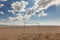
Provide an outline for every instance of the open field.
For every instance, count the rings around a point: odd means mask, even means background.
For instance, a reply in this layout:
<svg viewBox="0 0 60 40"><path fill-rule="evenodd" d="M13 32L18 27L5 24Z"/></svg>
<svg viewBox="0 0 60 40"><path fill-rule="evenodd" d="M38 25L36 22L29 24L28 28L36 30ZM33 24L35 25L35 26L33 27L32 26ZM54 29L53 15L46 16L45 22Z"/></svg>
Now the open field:
<svg viewBox="0 0 60 40"><path fill-rule="evenodd" d="M24 26L26 27L20 26L22 27L16 26L0 26L0 40L60 40L60 26L40 26L38 29L38 26Z"/></svg>

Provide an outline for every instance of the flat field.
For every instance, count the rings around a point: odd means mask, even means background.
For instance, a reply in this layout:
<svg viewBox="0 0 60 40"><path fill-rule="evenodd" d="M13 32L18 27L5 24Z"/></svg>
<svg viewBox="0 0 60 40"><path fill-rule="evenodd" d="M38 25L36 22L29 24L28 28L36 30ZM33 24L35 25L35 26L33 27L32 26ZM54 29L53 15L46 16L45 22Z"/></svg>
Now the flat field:
<svg viewBox="0 0 60 40"><path fill-rule="evenodd" d="M60 40L60 26L38 26L40 27L36 26L24 26L26 27L22 26L0 26L0 40Z"/></svg>

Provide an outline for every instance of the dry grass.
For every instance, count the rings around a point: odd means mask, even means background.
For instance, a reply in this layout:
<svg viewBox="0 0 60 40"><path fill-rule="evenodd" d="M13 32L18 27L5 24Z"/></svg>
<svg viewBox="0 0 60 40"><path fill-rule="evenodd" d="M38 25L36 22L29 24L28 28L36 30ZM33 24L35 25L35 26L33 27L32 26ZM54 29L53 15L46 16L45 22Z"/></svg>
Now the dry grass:
<svg viewBox="0 0 60 40"><path fill-rule="evenodd" d="M39 33L38 33L38 28L37 27L26 27L25 29L24 27L0 27L0 40L60 40L60 27L57 27L55 28L55 27L40 27L40 29L39 29ZM57 31L55 31L56 29ZM47 30L49 30L47 31ZM57 29L58 29L58 30ZM54 32L53 32L54 31ZM58 31L58 32L57 32Z"/></svg>
<svg viewBox="0 0 60 40"><path fill-rule="evenodd" d="M49 33L44 33L42 34L43 33L35 34L27 33L23 33L20 35L21 34L11 35L6 34L8 35L4 35L4 32L3 35L0 35L0 40L60 40L60 34L58 33L53 33L55 34Z"/></svg>

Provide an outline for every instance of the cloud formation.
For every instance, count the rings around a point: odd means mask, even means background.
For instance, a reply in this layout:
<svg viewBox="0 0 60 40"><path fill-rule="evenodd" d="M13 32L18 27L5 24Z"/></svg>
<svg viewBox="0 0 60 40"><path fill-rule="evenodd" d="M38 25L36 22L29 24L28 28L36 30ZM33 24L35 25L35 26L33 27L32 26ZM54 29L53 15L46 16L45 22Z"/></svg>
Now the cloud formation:
<svg viewBox="0 0 60 40"><path fill-rule="evenodd" d="M49 15L47 14L42 10L46 9L46 10L51 6L56 5L56 6L60 5L60 0L33 0L35 1L33 7L26 9L25 9L27 4L29 3L24 1L19 2L17 1L12 4L11 5L13 9L14 10L9 10L7 11L14 13L12 14L16 14L16 16L17 17L9 17L8 19L11 21L20 22L24 20L29 20L31 16L32 17L34 15L36 15L37 11L39 14L38 17L43 17ZM14 12L26 12L21 14L22 13L19 13L17 14ZM39 13L40 10L41 11L43 12L41 13ZM22 14L25 14L25 15L22 16Z"/></svg>
<svg viewBox="0 0 60 40"><path fill-rule="evenodd" d="M25 8L28 3L28 2L23 1L19 2L18 1L14 2L10 5L13 7L10 7L14 9L12 10L8 10L8 11L13 13L16 12L20 12L25 11Z"/></svg>
<svg viewBox="0 0 60 40"><path fill-rule="evenodd" d="M0 4L0 8L4 6L4 4Z"/></svg>
<svg viewBox="0 0 60 40"><path fill-rule="evenodd" d="M0 11L0 14L4 14L4 12Z"/></svg>
<svg viewBox="0 0 60 40"><path fill-rule="evenodd" d="M8 12L13 12L11 13L16 14L16 17L9 17L7 18L11 21L19 21L28 20L28 19L30 15L29 16L25 14L24 16L21 15L25 13L23 13L21 14L20 12L24 12L26 11L25 7L26 9L26 5L28 5L28 2L24 1L19 1L21 2L15 1L17 2L14 2L10 5L13 7L10 7L14 9L12 10L8 10ZM18 12L20 13L16 13L14 12Z"/></svg>
<svg viewBox="0 0 60 40"><path fill-rule="evenodd" d="M8 1L6 0L0 0L1 1Z"/></svg>
<svg viewBox="0 0 60 40"><path fill-rule="evenodd" d="M18 21L16 20L21 21L23 20L20 20L24 17L20 14L16 14L18 15L15 17L8 17L9 21Z"/></svg>
<svg viewBox="0 0 60 40"><path fill-rule="evenodd" d="M42 13L39 14L38 17L47 16L49 15L46 13L45 14L43 10Z"/></svg>
<svg viewBox="0 0 60 40"><path fill-rule="evenodd" d="M37 12L39 12L41 10L46 9L51 6L55 5L57 5L55 6L60 5L60 0L56 1L58 0L35 0L35 5L31 8L33 9Z"/></svg>
<svg viewBox="0 0 60 40"><path fill-rule="evenodd" d="M39 17L43 16L47 16L49 14L44 13L44 11L42 10L46 9L46 10L51 6L56 5L56 6L60 5L60 0L56 1L58 0L35 0L34 6L31 8L29 8L25 11L28 16L30 15L30 17L29 18L34 15L36 15L37 11L40 15L38 15ZM42 11L42 13L39 13L39 11Z"/></svg>

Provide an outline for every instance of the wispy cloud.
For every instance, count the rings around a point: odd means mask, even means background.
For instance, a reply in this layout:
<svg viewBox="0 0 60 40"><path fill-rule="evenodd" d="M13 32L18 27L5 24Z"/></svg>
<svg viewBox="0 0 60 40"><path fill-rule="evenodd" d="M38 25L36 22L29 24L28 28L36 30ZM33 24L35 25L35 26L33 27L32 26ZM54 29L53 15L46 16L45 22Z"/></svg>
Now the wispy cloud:
<svg viewBox="0 0 60 40"><path fill-rule="evenodd" d="M17 16L15 17L8 17L8 20L12 23L18 23L16 24L20 23L25 20L27 21L28 20L33 16L36 15L37 11L39 13L38 17L44 17L50 14L45 13L44 10L45 9L46 10L51 6L56 5L56 6L60 5L60 0L33 0L35 1L33 6L30 8L26 8L26 4L27 5L30 3L26 1L22 1L18 2L18 1L12 3L11 6L12 10L8 10L8 12L10 12L14 14L15 15ZM40 10L41 12L42 13L39 12ZM17 12L19 13L16 13ZM22 12L24 13L21 13ZM22 16L22 14L23 14L23 15Z"/></svg>
<svg viewBox="0 0 60 40"><path fill-rule="evenodd" d="M0 14L4 14L4 12L0 11Z"/></svg>
<svg viewBox="0 0 60 40"><path fill-rule="evenodd" d="M22 2L15 1L17 2L13 2L11 5L11 8L13 8L13 10L8 10L8 11L13 13L16 12L20 12L25 11L25 8L28 3L29 2L21 1Z"/></svg>
<svg viewBox="0 0 60 40"><path fill-rule="evenodd" d="M0 0L1 1L8 1L6 0Z"/></svg>
<svg viewBox="0 0 60 40"><path fill-rule="evenodd" d="M58 0L35 0L35 4L34 2L35 5L31 8L38 12L39 11L43 9L46 9L51 6L55 5L57 5L55 6L60 5L60 0L56 1Z"/></svg>
<svg viewBox="0 0 60 40"><path fill-rule="evenodd" d="M0 4L0 8L4 6L4 4Z"/></svg>
<svg viewBox="0 0 60 40"><path fill-rule="evenodd" d="M38 17L47 16L49 15L46 13L45 14L43 10L38 16Z"/></svg>

